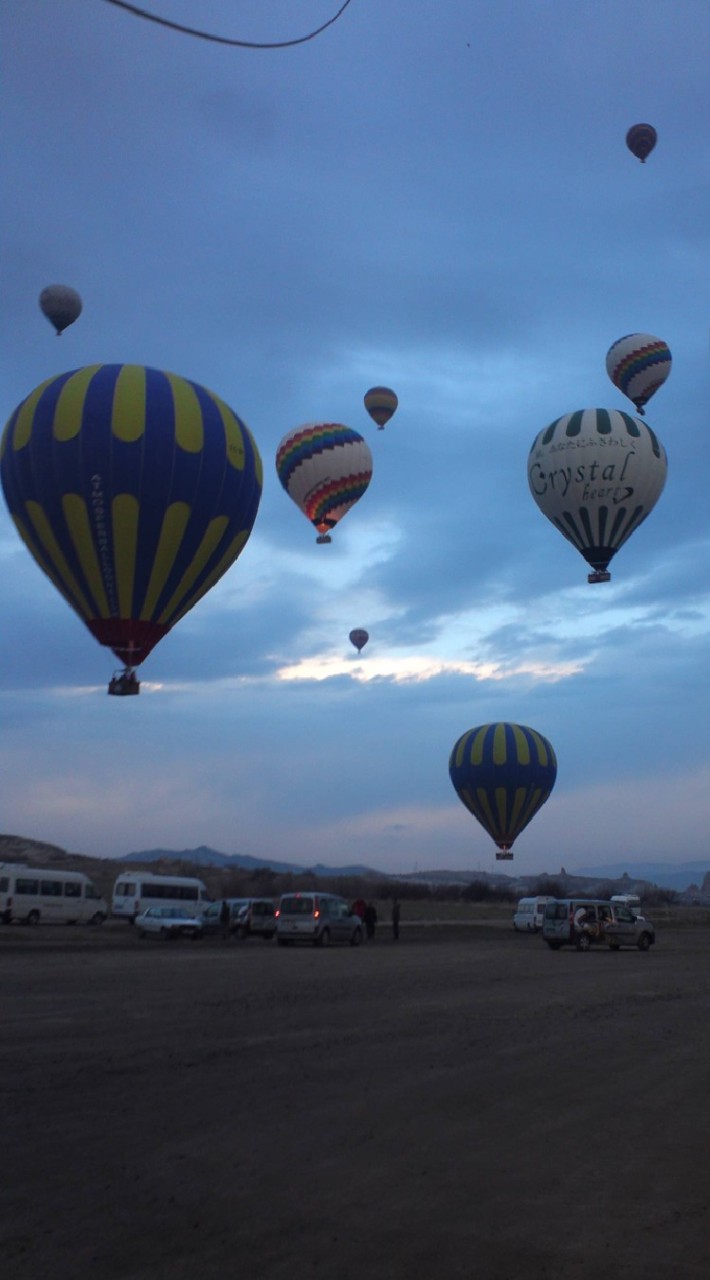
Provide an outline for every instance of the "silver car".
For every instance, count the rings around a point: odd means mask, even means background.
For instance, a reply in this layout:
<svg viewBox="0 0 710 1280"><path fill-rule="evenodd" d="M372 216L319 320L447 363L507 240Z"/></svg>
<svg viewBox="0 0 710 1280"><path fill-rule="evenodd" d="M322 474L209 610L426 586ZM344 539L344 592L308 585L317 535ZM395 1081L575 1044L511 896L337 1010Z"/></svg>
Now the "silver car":
<svg viewBox="0 0 710 1280"><path fill-rule="evenodd" d="M202 938L204 933L202 919L191 914L186 908L163 906L151 906L135 917L135 927L140 938L152 936L167 940L172 940L185 935L196 940Z"/></svg>
<svg viewBox="0 0 710 1280"><path fill-rule="evenodd" d="M618 951L621 947L633 947L646 952L655 942L655 928L651 922L641 917L636 917L626 905L607 900L579 898L552 900L545 906L542 930L543 939L551 949L556 950L565 945L575 946L579 951L588 951L594 946L602 945Z"/></svg>
<svg viewBox="0 0 710 1280"><path fill-rule="evenodd" d="M362 923L359 916L353 914L347 901L340 896L312 891L284 895L281 899L277 914L277 943L281 946L292 945L297 942L305 942L321 947L340 942L355 946L363 942Z"/></svg>

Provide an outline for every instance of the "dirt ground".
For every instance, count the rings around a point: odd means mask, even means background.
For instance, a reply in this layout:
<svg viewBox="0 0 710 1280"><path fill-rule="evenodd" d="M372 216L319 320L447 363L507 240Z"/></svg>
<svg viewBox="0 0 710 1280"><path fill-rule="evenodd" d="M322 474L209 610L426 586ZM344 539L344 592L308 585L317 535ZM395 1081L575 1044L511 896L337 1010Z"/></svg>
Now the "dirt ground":
<svg viewBox="0 0 710 1280"><path fill-rule="evenodd" d="M652 952L552 952L538 939L499 925L404 928L396 945L383 926L375 943L356 949L283 949L260 941L140 942L124 924L97 929L0 929L1 1255L6 1280L206 1280L335 1277L340 1280L558 1279L705 1280L710 1273L710 929L664 927Z"/></svg>

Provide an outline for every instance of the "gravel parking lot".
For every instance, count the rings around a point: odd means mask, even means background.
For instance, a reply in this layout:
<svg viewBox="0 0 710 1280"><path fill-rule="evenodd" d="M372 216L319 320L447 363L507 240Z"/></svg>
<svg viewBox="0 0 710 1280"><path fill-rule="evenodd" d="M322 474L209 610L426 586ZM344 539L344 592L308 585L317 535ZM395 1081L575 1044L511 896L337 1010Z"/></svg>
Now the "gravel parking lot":
<svg viewBox="0 0 710 1280"><path fill-rule="evenodd" d="M477 1280L555 1279L704 1280L710 1272L710 1180L708 1102L710 1079L710 929L664 927L652 952L550 952L539 938L484 924L405 929L397 945L383 929L376 942L357 949L283 949L261 942L140 942L129 928L0 930L2 1141L1 1254L8 1280L219 1280L242 1274L256 1280L473 1277Z"/></svg>

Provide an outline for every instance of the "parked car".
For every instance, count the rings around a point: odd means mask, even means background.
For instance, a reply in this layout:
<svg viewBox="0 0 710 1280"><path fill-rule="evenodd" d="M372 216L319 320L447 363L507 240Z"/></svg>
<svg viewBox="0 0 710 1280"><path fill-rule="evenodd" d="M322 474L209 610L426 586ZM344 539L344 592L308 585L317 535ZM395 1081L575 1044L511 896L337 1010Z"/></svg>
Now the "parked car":
<svg viewBox="0 0 710 1280"><path fill-rule="evenodd" d="M237 937L261 936L267 940L272 940L276 932L276 910L272 900L264 898L226 898L230 912L229 933ZM219 933L222 929L221 914L223 898L209 905L203 913L203 924L206 933Z"/></svg>
<svg viewBox="0 0 710 1280"><path fill-rule="evenodd" d="M259 936L268 941L272 940L276 934L277 922L276 909L273 901L265 898L250 898L240 908L236 921L235 931L240 937Z"/></svg>
<svg viewBox="0 0 710 1280"><path fill-rule="evenodd" d="M352 913L351 908L346 900L336 895L315 892L285 894L281 899L277 914L277 942L281 947L302 941L317 946L327 946L333 943L341 942L356 946L362 942L363 935L362 922L359 916Z"/></svg>
<svg viewBox="0 0 710 1280"><path fill-rule="evenodd" d="M655 943L655 929L652 923L641 917L636 917L626 905L612 901L593 899L558 899L548 903L545 908L542 931L543 939L551 949L556 950L565 945L575 946L579 951L587 951L596 945L604 945L613 950L618 950L622 947L633 947L645 952Z"/></svg>
<svg viewBox="0 0 710 1280"><path fill-rule="evenodd" d="M186 936L196 939L202 938L204 932L202 919L184 908L165 906L154 906L148 908L135 918L135 927L140 937L156 936L166 940Z"/></svg>
<svg viewBox="0 0 710 1280"><path fill-rule="evenodd" d="M220 899L208 905L203 913L202 920L205 933L210 934L221 932L223 928L221 917L222 904L225 899ZM226 898L230 910L229 927L230 934L234 933L237 926L239 915L249 900L242 898Z"/></svg>

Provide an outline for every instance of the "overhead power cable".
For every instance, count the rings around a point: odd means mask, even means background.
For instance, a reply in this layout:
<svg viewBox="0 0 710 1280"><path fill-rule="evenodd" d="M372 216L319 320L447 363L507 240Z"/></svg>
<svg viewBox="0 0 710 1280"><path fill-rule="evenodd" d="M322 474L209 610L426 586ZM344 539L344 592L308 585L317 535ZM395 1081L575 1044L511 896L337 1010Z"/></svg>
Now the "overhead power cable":
<svg viewBox="0 0 710 1280"><path fill-rule="evenodd" d="M270 49L285 48L301 44L313 39L337 21L352 0L345 0L335 15L316 29L303 36L289 40L274 42L260 42L248 41L222 36L186 26L143 9L125 0L107 0L105 1L134 15L175 31L197 38L228 46L255 49Z"/></svg>

